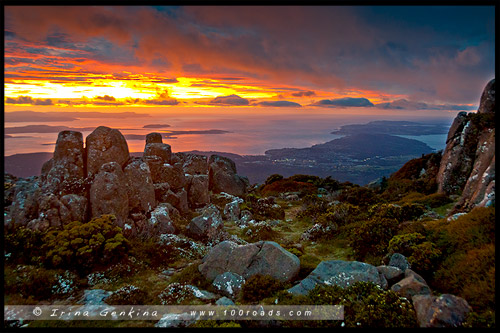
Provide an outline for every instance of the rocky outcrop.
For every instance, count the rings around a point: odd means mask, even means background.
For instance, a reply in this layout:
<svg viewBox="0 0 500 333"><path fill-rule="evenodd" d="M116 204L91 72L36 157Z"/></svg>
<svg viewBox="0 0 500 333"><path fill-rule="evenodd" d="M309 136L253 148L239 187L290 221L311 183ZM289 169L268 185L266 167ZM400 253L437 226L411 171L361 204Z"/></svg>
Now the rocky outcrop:
<svg viewBox="0 0 500 333"><path fill-rule="evenodd" d="M460 112L455 119L448 133L446 148L443 153L437 178L438 188L439 193L454 194L462 194L453 212L463 210L467 211L477 206L492 206L495 201L495 121L494 117L495 107L495 81L494 79L487 84L482 94L479 108L477 113Z"/></svg>
<svg viewBox="0 0 500 333"><path fill-rule="evenodd" d="M59 133L53 157L42 166L41 176L28 179L4 177L5 189L4 202L8 206L4 211L4 225L8 228L18 225L41 230L51 227L59 227L73 221L85 221L103 214L116 215L116 224L123 228L126 236L155 236L161 233L173 233L172 216L187 215L192 210L207 207L211 198L211 188L242 194L246 192L248 181L236 174L235 164L229 159L215 156L211 160L211 177L209 173L209 164L206 156L197 154L172 153L170 145L163 143L161 133L149 133L146 137L146 143L143 156L131 158L125 138L118 130L100 126L85 138L85 144L81 133L73 131L63 131ZM194 218L188 229L193 236L219 241L227 236L224 232L220 212L206 208L199 217Z"/></svg>
<svg viewBox="0 0 500 333"><path fill-rule="evenodd" d="M380 274L376 267L366 263L354 261L330 260L332 261L322 261L308 276L293 287L287 290L293 294L300 294L305 295L317 285L336 285L345 288L359 281L372 282L380 286L381 288L386 289L388 285L384 275Z"/></svg>
<svg viewBox="0 0 500 333"><path fill-rule="evenodd" d="M224 226L220 212L216 206L211 204L204 207L200 215L192 219L186 228L187 232L193 237L197 239L211 239L215 237L221 230L222 232Z"/></svg>
<svg viewBox="0 0 500 333"><path fill-rule="evenodd" d="M98 217L104 214L115 214L117 226L123 227L129 214L129 199L127 193L128 182L126 177L122 170L121 166L116 162L109 162L102 165L99 171L95 176L94 180L90 188L90 198L91 218Z"/></svg>
<svg viewBox="0 0 500 333"><path fill-rule="evenodd" d="M278 243L267 241L261 241L245 245L238 245L231 241L223 241L215 246L204 258L198 268L201 273L208 279L212 281L219 275L227 272L231 272L239 275L246 279L257 274L268 275L281 281L287 282L292 280L298 273L300 266L300 260L296 256L282 248Z"/></svg>
<svg viewBox="0 0 500 333"><path fill-rule="evenodd" d="M83 137L80 132L68 131L61 131L58 136L53 158L48 161L43 165L41 175L43 193L50 193L59 196L66 194L83 194L84 189L83 182L85 177L84 164L85 152L83 146Z"/></svg>
<svg viewBox="0 0 500 333"><path fill-rule="evenodd" d="M417 316L417 320L420 327L458 327L464 322L468 313L472 310L466 300L456 296L448 294L444 294L440 296L423 295L415 296L412 299L415 310Z"/></svg>
<svg viewBox="0 0 500 333"><path fill-rule="evenodd" d="M217 155L211 155L209 159L209 189L216 193L226 192L227 193L236 196L241 196L245 194L249 185L248 178L237 175L236 166L234 162L228 158Z"/></svg>
<svg viewBox="0 0 500 333"><path fill-rule="evenodd" d="M99 172L102 165L109 162L116 162L122 168L129 159L129 152L127 143L123 135L118 130L109 128L104 126L100 126L87 136L85 145L86 155L87 176L92 177Z"/></svg>

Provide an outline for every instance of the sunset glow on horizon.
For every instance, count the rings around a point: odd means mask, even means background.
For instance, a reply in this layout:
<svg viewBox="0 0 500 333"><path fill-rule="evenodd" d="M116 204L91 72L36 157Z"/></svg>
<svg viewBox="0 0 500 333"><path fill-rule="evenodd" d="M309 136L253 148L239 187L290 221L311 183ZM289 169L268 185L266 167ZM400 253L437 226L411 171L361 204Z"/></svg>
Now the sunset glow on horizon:
<svg viewBox="0 0 500 333"><path fill-rule="evenodd" d="M259 153L278 144L304 146L328 140L332 128L361 119L451 119L460 111L476 111L481 90L494 75L494 6L228 6L5 6L4 57L4 106L6 118L6 152L50 150L58 128L86 129L101 125L124 129L134 149L141 149L132 134L146 131L142 126L158 123L168 124L175 131L185 131L181 140L172 141L178 148L230 149L234 152ZM260 147L254 147L243 140L254 140L255 133L263 137ZM199 135L200 131L218 130L225 135ZM270 124L284 126L279 138ZM296 141L288 141L287 135L297 132ZM237 139L239 146L225 142ZM267 132L260 132L267 125Z"/></svg>

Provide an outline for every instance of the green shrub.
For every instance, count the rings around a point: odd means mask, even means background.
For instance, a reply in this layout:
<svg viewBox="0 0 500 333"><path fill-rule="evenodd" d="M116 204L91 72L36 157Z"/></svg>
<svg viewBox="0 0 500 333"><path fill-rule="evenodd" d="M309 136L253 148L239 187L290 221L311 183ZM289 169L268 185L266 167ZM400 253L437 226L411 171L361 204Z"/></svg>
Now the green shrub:
<svg viewBox="0 0 500 333"><path fill-rule="evenodd" d="M495 311L488 310L484 312L480 313L473 311L468 313L467 317L465 321L462 326L466 328L492 328L496 327L495 322Z"/></svg>
<svg viewBox="0 0 500 333"><path fill-rule="evenodd" d="M72 222L64 226L63 230L50 230L43 238L44 243L43 248L46 254L45 263L52 267L58 267L71 268L81 272L87 272L96 266L103 265L107 266L120 260L126 255L129 248L129 242L124 237L120 228L114 225L114 216L110 215L104 215L99 218L94 218L89 223Z"/></svg>
<svg viewBox="0 0 500 333"><path fill-rule="evenodd" d="M272 174L274 175L270 175L266 180L264 184L267 185L269 185L275 182L283 179L284 177L282 175L278 174Z"/></svg>
<svg viewBox="0 0 500 333"><path fill-rule="evenodd" d="M357 282L347 288L343 288L336 286L318 285L306 295L294 295L284 291L280 291L273 296L264 300L263 304L296 305L308 304L315 305L344 305L344 320L322 321L284 321L283 326L289 328L306 328L339 327L343 326L348 327L382 328L403 327L417 327L416 315L412 305L408 299L401 297L396 292L383 290L373 283L367 282Z"/></svg>
<svg viewBox="0 0 500 333"><path fill-rule="evenodd" d="M400 222L410 221L419 218L425 211L424 207L419 204L415 204L405 204L401 205L393 204L377 204L372 206L368 211L369 216L383 218L393 218Z"/></svg>
<svg viewBox="0 0 500 333"><path fill-rule="evenodd" d="M5 233L4 239L5 253L9 255L6 257L6 261L15 264L39 264L43 253L42 249L43 241L43 233L39 231L30 229L23 227L19 227L11 231Z"/></svg>
<svg viewBox="0 0 500 333"><path fill-rule="evenodd" d="M272 241L277 240L279 233L275 230L266 222L258 222L250 224L243 229L243 237L246 241L250 241L250 242L263 240Z"/></svg>
<svg viewBox="0 0 500 333"><path fill-rule="evenodd" d="M287 192L300 192L299 196L316 193L316 187L312 184L307 182L303 182L297 181L287 178L288 179L283 179L275 181L270 184L264 186L261 190L261 194L264 196L279 196L279 194Z"/></svg>
<svg viewBox="0 0 500 333"><path fill-rule="evenodd" d="M352 204L350 205L355 205L365 207L372 205L379 201L378 196L375 191L366 187L355 186L350 188L342 190L342 191L338 198L339 201L343 201Z"/></svg>
<svg viewBox="0 0 500 333"><path fill-rule="evenodd" d="M42 300L50 300L53 295L53 286L57 285L59 275L63 273L61 270L55 270L36 267L32 266L19 265L14 269L6 269L4 272L5 279L4 290L5 294L13 294L18 295L25 299Z"/></svg>
<svg viewBox="0 0 500 333"><path fill-rule="evenodd" d="M240 294L241 302L246 303L255 304L264 299L271 296L280 290L284 289L285 287L284 283L270 276L257 274L247 279L242 286Z"/></svg>
<svg viewBox="0 0 500 333"><path fill-rule="evenodd" d="M367 221L364 221L353 224L349 230L348 238L358 260L363 260L368 253L373 256L383 255L386 252L389 242L397 232L398 226L399 224L397 220L393 218L374 218Z"/></svg>
<svg viewBox="0 0 500 333"><path fill-rule="evenodd" d="M434 278L433 285L442 292L449 293L465 298L474 309L482 311L495 308L495 247L492 243L477 249L473 249L463 253L453 254L446 259L436 272Z"/></svg>

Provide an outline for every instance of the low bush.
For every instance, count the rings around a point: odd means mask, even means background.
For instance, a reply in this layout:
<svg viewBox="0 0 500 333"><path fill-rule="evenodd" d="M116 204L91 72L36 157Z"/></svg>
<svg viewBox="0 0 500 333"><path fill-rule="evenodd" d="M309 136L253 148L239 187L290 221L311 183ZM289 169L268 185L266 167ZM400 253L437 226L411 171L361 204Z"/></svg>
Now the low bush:
<svg viewBox="0 0 500 333"><path fill-rule="evenodd" d="M257 274L247 279L242 286L240 294L240 298L242 303L252 304L256 304L260 301L266 298L271 296L280 290L285 289L284 283L270 276Z"/></svg>
<svg viewBox="0 0 500 333"><path fill-rule="evenodd" d="M11 231L5 233L4 242L6 257L6 262L14 264L39 264L43 255L42 247L43 243L43 233L39 231L30 229L23 227L18 227Z"/></svg>
<svg viewBox="0 0 500 333"><path fill-rule="evenodd" d="M73 269L81 273L89 271L97 266L108 266L119 261L125 257L129 249L129 242L123 235L120 227L114 225L114 216L110 215L104 215L99 218L95 218L87 223L83 223L75 221L64 226L62 230L52 229L43 238L44 243L42 247L46 255L45 262L49 267L61 267Z"/></svg>
<svg viewBox="0 0 500 333"><path fill-rule="evenodd" d="M348 238L358 260L363 260L367 254L374 256L383 255L386 251L390 241L397 232L399 223L395 218L372 218L372 219L352 224L349 230Z"/></svg>

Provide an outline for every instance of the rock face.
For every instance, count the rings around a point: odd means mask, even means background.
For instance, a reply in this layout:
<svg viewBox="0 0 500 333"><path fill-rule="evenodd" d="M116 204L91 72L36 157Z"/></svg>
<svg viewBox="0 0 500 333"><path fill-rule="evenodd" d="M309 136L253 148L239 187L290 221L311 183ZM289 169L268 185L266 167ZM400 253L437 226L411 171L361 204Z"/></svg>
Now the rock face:
<svg viewBox="0 0 500 333"><path fill-rule="evenodd" d="M129 200L129 211L134 213L143 212L148 213L156 206L155 191L151 176L151 173L148 164L144 161L138 158L135 158L127 164L123 171L127 180L127 192Z"/></svg>
<svg viewBox="0 0 500 333"><path fill-rule="evenodd" d="M414 296L412 300L416 313L418 322L420 327L456 327L461 325L465 320L467 315L472 309L464 299L450 294L444 294L438 297L436 296L424 295Z"/></svg>
<svg viewBox="0 0 500 333"><path fill-rule="evenodd" d="M389 266L395 267L400 269L403 273L406 269L410 268L410 265L407 260L405 256L399 253L394 253L391 257L389 262Z"/></svg>
<svg viewBox="0 0 500 333"><path fill-rule="evenodd" d="M337 285L343 288L347 287L359 281L372 282L380 286L381 288L386 289L388 285L384 276L380 274L376 267L369 264L355 261L331 260L333 261L323 261L304 279L298 284L287 290L291 293L305 295L317 285L319 284L332 285Z"/></svg>
<svg viewBox="0 0 500 333"><path fill-rule="evenodd" d="M294 255L284 249L278 243L267 241L262 241L245 245L238 245L231 241L223 241L215 246L204 258L198 268L201 273L209 280L213 280L219 275L227 272L231 272L239 275L246 279L256 274L267 275L284 282L292 280L296 275L300 268L300 260Z"/></svg>
<svg viewBox="0 0 500 333"><path fill-rule="evenodd" d="M495 125L494 120L495 98L495 81L494 79L487 84L482 94L479 108L477 113L460 112L455 119L449 130L446 149L443 153L437 179L439 193L456 194L462 192L461 197L454 210L469 210L477 206L489 206L494 204L495 200Z"/></svg>
<svg viewBox="0 0 500 333"><path fill-rule="evenodd" d="M228 158L217 155L212 155L209 159L209 189L216 193L226 192L227 193L236 196L241 196L245 194L249 185L248 179L246 177L242 177L236 174L236 166L234 162Z"/></svg>
<svg viewBox="0 0 500 333"><path fill-rule="evenodd" d="M197 175L192 176L190 182L188 191L189 205L190 207L195 208L203 207L210 202L209 185L209 180L207 175Z"/></svg>
<svg viewBox="0 0 500 333"><path fill-rule="evenodd" d="M91 217L99 217L104 214L112 214L116 216L116 223L121 227L123 227L127 219L129 210L128 211L129 199L127 193L127 179L120 165L116 162L109 162L102 165L99 171L96 175L90 189L90 197Z"/></svg>
<svg viewBox="0 0 500 333"><path fill-rule="evenodd" d="M86 141L86 147L87 175L91 177L98 173L102 165L109 162L115 162L122 168L129 158L129 152L127 143L120 131L103 126L100 126L87 136Z"/></svg>
<svg viewBox="0 0 500 333"><path fill-rule="evenodd" d="M212 284L217 289L220 294L233 298L238 295L240 291L242 286L245 282L245 279L241 276L237 274L230 272L225 272L225 273L218 275L214 280Z"/></svg>
<svg viewBox="0 0 500 333"><path fill-rule="evenodd" d="M210 236L215 236L217 232L222 230L224 225L222 219L220 212L215 205L209 204L202 210L202 214L192 219L186 229L193 237L200 239L208 239L213 238Z"/></svg>
<svg viewBox="0 0 500 333"><path fill-rule="evenodd" d="M430 295L431 291L425 280L417 274L409 269L405 270L405 278L395 284L391 288L391 290L397 293L406 298L411 299L416 295Z"/></svg>
<svg viewBox="0 0 500 333"><path fill-rule="evenodd" d="M45 163L42 169L42 191L46 193L51 193L59 196L70 193L83 194L83 179L85 178L84 169L84 158L85 154L83 146L83 137L80 132L68 131L61 131L58 136L53 158Z"/></svg>

